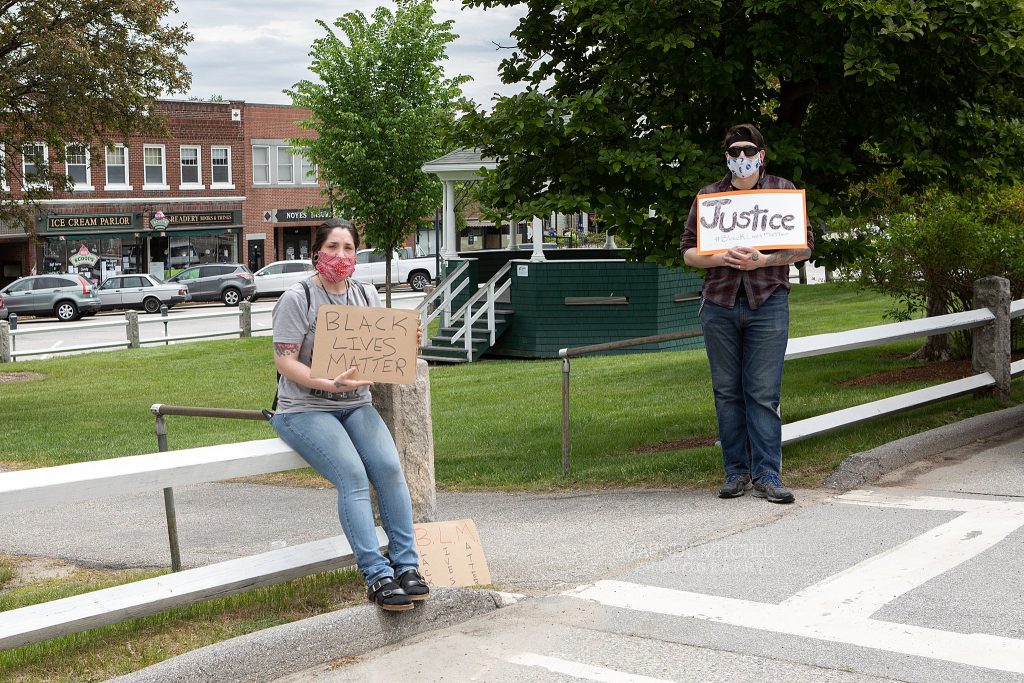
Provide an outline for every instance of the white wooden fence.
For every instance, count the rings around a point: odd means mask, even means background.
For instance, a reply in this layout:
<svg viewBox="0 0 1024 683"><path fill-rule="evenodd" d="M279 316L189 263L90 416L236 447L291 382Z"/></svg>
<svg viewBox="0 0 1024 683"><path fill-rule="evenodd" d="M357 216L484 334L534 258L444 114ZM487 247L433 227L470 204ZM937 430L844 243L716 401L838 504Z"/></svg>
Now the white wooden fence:
<svg viewBox="0 0 1024 683"><path fill-rule="evenodd" d="M994 335L989 344L1001 345L1001 349L987 349L987 358L996 358L991 367L979 367L977 348L975 356L975 374L961 379L789 423L782 425L782 443L787 444L865 422L872 419L909 410L950 398L992 387L1004 398L1009 397L1009 379L1024 372L1024 359L1014 362L1010 360L1010 321L1024 315L1024 299L1009 301L1009 283L1003 278L984 278L975 284L975 297L1001 301L1000 305L951 314L845 331L789 339L785 361L964 330L989 327L1003 329L1001 335ZM589 349L561 349L563 381L563 431L562 449L563 471L569 471L571 440L569 417L569 359ZM637 344L650 343L650 338L635 339ZM628 342L615 342L616 349L625 346ZM995 296L1000 288L1004 296Z"/></svg>
<svg viewBox="0 0 1024 683"><path fill-rule="evenodd" d="M348 541L341 535L272 551L8 611L0 612L0 651L117 622L316 573L354 565L354 559ZM158 493L160 489L308 467L307 463L279 439L268 439L11 472L0 473L0 513L41 508L150 491ZM378 538L383 548L386 544L386 535L378 527Z"/></svg>
<svg viewBox="0 0 1024 683"><path fill-rule="evenodd" d="M63 354L75 352L115 348L136 348L148 344L157 344L217 337L252 337L252 316L262 314L270 315L270 309L253 312L249 302L241 302L237 308L225 311L193 313L173 316L150 316L140 317L137 311L126 311L124 318L104 321L92 321L73 324L61 324L59 331L69 332L72 339L77 332L108 328L124 328L126 332L124 340L111 341L60 347L59 353ZM17 339L33 335L52 334L54 328L22 328L12 329L9 321L0 321L0 363L13 362L21 358L55 353L54 349L17 350ZM187 321L216 319L235 318L238 322L237 328L218 331L175 335L169 333L169 324ZM162 334L140 337L140 330L143 326L152 327L162 324Z"/></svg>

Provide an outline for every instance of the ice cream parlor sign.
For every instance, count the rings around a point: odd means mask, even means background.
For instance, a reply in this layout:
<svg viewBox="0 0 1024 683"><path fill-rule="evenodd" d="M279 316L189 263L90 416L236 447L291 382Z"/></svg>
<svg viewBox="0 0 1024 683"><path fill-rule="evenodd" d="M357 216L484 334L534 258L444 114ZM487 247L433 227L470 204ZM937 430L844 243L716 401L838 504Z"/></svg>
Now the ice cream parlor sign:
<svg viewBox="0 0 1024 683"><path fill-rule="evenodd" d="M807 244L806 234L807 220L804 190L751 190L697 195L697 248L700 255L722 253L736 246L743 246L759 249L788 249L805 248Z"/></svg>

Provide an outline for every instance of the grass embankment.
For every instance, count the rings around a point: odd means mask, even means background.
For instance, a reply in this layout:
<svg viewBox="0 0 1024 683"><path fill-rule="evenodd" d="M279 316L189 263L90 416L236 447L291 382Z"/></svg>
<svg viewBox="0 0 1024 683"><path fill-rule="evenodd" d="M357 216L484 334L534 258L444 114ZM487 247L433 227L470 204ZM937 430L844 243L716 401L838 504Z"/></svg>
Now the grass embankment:
<svg viewBox="0 0 1024 683"><path fill-rule="evenodd" d="M442 489L546 489L624 486L712 486L720 479L720 455L713 445L716 428L706 357L703 350L589 357L572 362L572 473L561 475L561 366L559 361L493 361L431 369L437 482ZM44 374L42 381L0 384L0 460L24 466L41 466L156 451L151 403L249 408L268 407L273 395L274 374L268 337L85 355L15 364L8 368ZM858 379L920 367L921 363L904 359L920 342L914 341L787 362L781 407L788 422L935 384L941 380L896 378L854 383ZM999 407L995 402L967 397L948 401L785 447L784 472L788 484L814 486L847 455L907 435ZM791 299L791 337L882 324L885 298L839 284L795 287ZM272 437L270 425L255 422L176 417L167 419L171 449ZM313 474L288 477L291 482L318 482Z"/></svg>
<svg viewBox="0 0 1024 683"><path fill-rule="evenodd" d="M80 633L0 653L0 679L6 683L83 683L103 680L128 673L200 647L277 625L344 608L365 601L365 589L361 576L354 569L326 573ZM0 580L0 612L156 576L165 572L132 570L122 571L70 568L70 574L37 580L3 590ZM0 560L16 578L20 559L7 557Z"/></svg>

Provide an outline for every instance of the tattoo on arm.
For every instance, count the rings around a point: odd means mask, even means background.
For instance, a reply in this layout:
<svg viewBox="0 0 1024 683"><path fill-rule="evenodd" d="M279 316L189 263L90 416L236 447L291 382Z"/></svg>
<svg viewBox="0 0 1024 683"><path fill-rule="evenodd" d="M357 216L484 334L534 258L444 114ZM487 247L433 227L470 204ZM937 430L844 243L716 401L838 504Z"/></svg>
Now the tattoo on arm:
<svg viewBox="0 0 1024 683"><path fill-rule="evenodd" d="M275 343L273 344L275 355L283 357L289 355L298 353L300 348L300 344L294 343Z"/></svg>
<svg viewBox="0 0 1024 683"><path fill-rule="evenodd" d="M811 250L807 248L799 249L780 250L767 255L765 265L768 266L776 266L792 264L809 258L811 254Z"/></svg>

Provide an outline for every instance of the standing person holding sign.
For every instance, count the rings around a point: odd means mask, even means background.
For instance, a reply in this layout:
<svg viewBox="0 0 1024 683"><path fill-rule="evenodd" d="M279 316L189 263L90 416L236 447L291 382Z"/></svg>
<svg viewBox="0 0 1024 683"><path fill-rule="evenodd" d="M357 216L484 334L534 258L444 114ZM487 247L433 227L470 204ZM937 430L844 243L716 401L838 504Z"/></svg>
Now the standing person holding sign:
<svg viewBox="0 0 1024 683"><path fill-rule="evenodd" d="M718 494L723 498L739 497L752 487L754 495L775 503L792 503L796 498L781 482L781 423L780 399L784 357L788 339L789 265L809 258L813 244L809 222L805 225L806 247L770 250L757 248L757 244L737 244L719 253L701 254L698 245L698 201L702 195L751 190L794 190L791 181L764 173L766 154L764 139L752 124L740 124L728 129L723 142L725 162L729 170L723 179L701 189L690 211L680 245L685 264L706 270L699 313L709 360L726 479Z"/></svg>
<svg viewBox="0 0 1024 683"><path fill-rule="evenodd" d="M333 378L316 378L310 373L318 307L325 304L377 307L381 304L375 286L350 279L355 267L359 236L351 222L331 219L317 227L312 259L317 273L283 293L273 310L273 345L279 378L277 410L270 422L282 439L337 488L340 522L368 586L368 597L386 611L412 610L414 600L426 600L429 590L418 570L419 557L415 546L411 499L395 443L387 427L371 403L369 381L356 379L354 367ZM376 489L381 519L389 540L387 559L379 550L369 490L369 483Z"/></svg>

